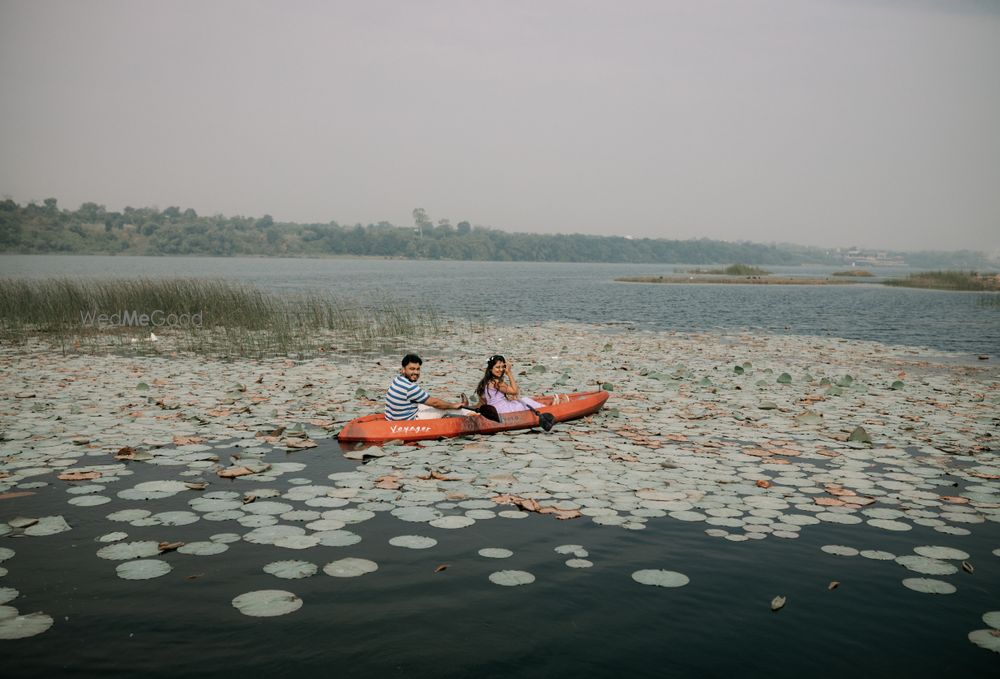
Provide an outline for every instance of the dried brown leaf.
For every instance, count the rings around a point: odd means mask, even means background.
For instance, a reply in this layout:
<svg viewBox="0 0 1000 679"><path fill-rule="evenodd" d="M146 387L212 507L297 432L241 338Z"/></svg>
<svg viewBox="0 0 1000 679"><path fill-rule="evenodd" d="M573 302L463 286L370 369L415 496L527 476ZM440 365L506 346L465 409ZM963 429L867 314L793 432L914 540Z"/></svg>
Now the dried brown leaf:
<svg viewBox="0 0 1000 679"><path fill-rule="evenodd" d="M62 473L57 476L58 480L71 481L93 480L101 477L101 473L96 471L89 472L66 472Z"/></svg>
<svg viewBox="0 0 1000 679"><path fill-rule="evenodd" d="M0 500L12 499L20 497L30 496L36 494L31 491L15 491L13 492L0 493Z"/></svg>
<svg viewBox="0 0 1000 679"><path fill-rule="evenodd" d="M247 468L242 466L237 466L233 467L229 467L218 470L217 475L223 478L233 478L253 474L254 472Z"/></svg>

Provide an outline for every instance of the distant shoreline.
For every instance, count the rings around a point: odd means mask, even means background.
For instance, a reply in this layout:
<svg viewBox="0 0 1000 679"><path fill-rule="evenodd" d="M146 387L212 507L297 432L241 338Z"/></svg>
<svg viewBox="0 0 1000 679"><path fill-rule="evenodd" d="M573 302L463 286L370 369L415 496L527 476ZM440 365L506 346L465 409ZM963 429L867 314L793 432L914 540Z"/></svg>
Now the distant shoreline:
<svg viewBox="0 0 1000 679"><path fill-rule="evenodd" d="M770 276L724 276L702 275L691 275L687 276L650 276L620 277L613 279L617 282L634 283L669 284L699 284L703 283L718 284L777 285L850 285L867 281L849 279L789 277L785 276L778 277Z"/></svg>

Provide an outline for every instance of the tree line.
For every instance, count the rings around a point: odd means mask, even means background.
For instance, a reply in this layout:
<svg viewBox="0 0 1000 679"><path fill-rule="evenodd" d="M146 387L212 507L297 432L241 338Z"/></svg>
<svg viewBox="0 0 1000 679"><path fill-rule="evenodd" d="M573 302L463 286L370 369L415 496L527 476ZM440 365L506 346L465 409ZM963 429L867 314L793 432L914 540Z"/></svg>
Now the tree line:
<svg viewBox="0 0 1000 679"><path fill-rule="evenodd" d="M87 201L75 210L61 209L54 198L22 205L8 198L0 202L0 249L4 252L149 255L272 256L363 256L453 260L703 264L737 262L762 265L837 264L844 261L834 253L817 248L700 239L676 240L583 235L512 233L459 221L453 225L448 218L433 222L422 207L413 210L413 225L399 226L384 221L372 224L304 223L277 222L269 215L258 217L212 215L204 217L191 208L126 207L121 211L109 211L102 205Z"/></svg>

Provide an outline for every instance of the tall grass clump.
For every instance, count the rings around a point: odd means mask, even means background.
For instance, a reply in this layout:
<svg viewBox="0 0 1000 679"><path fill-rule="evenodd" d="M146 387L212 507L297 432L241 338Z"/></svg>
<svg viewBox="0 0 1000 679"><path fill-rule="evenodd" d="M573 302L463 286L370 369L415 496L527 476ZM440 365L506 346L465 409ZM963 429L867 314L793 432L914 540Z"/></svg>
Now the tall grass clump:
<svg viewBox="0 0 1000 679"><path fill-rule="evenodd" d="M701 268L686 271L683 273L700 274L724 275L735 276L760 276L769 275L773 272L761 268L739 263L735 263L724 268L706 269Z"/></svg>
<svg viewBox="0 0 1000 679"><path fill-rule="evenodd" d="M974 271L965 272L957 271L931 271L911 274L905 278L888 279L884 283L891 286L962 291L995 291L1000 290L1000 282L995 274L981 274Z"/></svg>
<svg viewBox="0 0 1000 679"><path fill-rule="evenodd" d="M771 275L770 271L757 267L738 263L729 266L722 270L723 274L735 276L760 275Z"/></svg>
<svg viewBox="0 0 1000 679"><path fill-rule="evenodd" d="M445 322L438 313L386 298L363 300L342 299L314 294L270 295L253 286L209 279L41 280L0 279L0 339L18 344L33 339L57 343L63 350L119 348L135 351L159 351L164 347L213 355L261 357L283 355L309 355L326 351L367 351L439 329ZM146 324L141 324L141 315L147 315Z"/></svg>

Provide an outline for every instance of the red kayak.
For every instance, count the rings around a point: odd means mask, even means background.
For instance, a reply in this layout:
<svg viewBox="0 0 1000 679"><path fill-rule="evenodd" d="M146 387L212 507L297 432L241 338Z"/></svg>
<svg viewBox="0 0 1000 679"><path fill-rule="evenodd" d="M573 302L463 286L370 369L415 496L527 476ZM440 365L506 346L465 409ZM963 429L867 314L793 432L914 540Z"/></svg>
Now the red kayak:
<svg viewBox="0 0 1000 679"><path fill-rule="evenodd" d="M387 421L382 412L357 418L347 423L338 435L338 440L342 442L381 442L391 440L414 441L480 434L491 434L504 431L529 428L539 426L539 416L529 411L500 414L501 422L495 422L480 415L423 420ZM604 391L570 393L569 400L551 406L552 396L534 397L545 406L539 409L539 413L551 413L557 423L579 418L597 412L609 398L609 393Z"/></svg>

